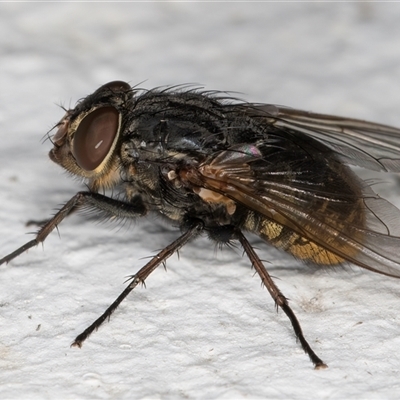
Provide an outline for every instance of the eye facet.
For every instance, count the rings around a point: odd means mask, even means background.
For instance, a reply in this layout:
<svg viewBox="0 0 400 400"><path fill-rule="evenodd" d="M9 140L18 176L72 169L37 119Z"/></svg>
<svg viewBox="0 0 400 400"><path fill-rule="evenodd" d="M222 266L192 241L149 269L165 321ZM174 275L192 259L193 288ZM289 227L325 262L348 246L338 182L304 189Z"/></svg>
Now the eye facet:
<svg viewBox="0 0 400 400"><path fill-rule="evenodd" d="M93 171L102 163L109 153L119 129L119 120L120 116L118 111L113 107L106 106L96 109L85 116L78 126L74 135L72 152L77 163L80 167L87 171Z"/></svg>

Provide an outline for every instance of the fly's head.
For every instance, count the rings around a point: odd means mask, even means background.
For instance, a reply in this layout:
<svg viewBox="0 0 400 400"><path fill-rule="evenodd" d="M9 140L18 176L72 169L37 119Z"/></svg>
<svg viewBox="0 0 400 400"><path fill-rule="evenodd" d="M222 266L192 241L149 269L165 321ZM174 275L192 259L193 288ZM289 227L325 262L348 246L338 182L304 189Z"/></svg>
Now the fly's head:
<svg viewBox="0 0 400 400"><path fill-rule="evenodd" d="M74 109L68 110L57 126L58 130L52 139L54 146L49 155L51 160L58 164L72 174L86 179L91 190L96 191L100 188L110 188L119 183L120 179L120 169L121 163L117 149L120 142L123 121L122 114L126 104L132 96L132 90L129 84L119 81L114 81L102 86L95 92L79 102Z"/></svg>

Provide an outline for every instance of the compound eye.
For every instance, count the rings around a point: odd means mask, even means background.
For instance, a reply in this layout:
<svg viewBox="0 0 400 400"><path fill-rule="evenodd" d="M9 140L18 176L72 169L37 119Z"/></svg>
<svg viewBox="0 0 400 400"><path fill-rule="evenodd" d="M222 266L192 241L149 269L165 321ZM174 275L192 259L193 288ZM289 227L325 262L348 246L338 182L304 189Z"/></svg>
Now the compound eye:
<svg viewBox="0 0 400 400"><path fill-rule="evenodd" d="M108 107L99 108L91 112L83 118L76 130L74 135L72 151L78 165L86 171L93 171L102 163L109 153L117 134L119 130L119 120L120 116L118 111L113 107Z"/></svg>

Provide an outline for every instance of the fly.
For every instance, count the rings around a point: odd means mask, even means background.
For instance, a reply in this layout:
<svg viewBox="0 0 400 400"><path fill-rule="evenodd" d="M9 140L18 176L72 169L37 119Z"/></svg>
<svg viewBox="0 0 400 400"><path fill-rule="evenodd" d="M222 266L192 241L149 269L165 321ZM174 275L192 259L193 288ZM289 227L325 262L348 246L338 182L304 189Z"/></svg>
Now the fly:
<svg viewBox="0 0 400 400"><path fill-rule="evenodd" d="M396 278L400 278L400 210L375 193L370 186L359 178L349 165L386 172L400 172L400 129L358 120L311 113L273 105L241 103L217 93L175 88L146 90L135 88L124 82L114 81L102 86L70 109L56 126L49 155L51 159L73 175L83 178L89 190L77 193L50 219L41 226L35 238L0 260L0 264L6 263L40 243L72 212L78 209L90 209L107 218L136 218L155 213L180 226L182 234L155 256L131 278L126 288L104 313L74 340L72 346L81 347L84 341L108 318L131 291L180 248L201 234L206 234L220 245L239 242L275 303L288 316L298 341L317 369L327 366L316 354L305 339L300 325L286 298L278 288L243 232L253 232L272 245L291 254L297 259L320 266L334 266L348 262L369 270ZM100 193L110 189L121 192L123 197L109 197Z"/></svg>

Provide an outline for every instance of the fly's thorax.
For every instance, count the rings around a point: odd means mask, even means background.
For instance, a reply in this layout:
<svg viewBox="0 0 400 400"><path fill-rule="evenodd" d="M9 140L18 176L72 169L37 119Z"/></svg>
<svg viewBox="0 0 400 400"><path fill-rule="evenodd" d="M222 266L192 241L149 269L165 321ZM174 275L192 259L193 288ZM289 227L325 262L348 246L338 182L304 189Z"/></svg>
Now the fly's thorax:
<svg viewBox="0 0 400 400"><path fill-rule="evenodd" d="M122 145L121 157L123 168L122 174L128 199L131 194L140 194L144 201L148 206L149 210L156 211L170 219L182 223L188 218L202 220L205 227L212 227L233 224L237 216L237 203L220 193L202 188L196 180L202 159L200 155L195 157L187 152L164 149L163 153L159 157L144 144L142 146L133 138Z"/></svg>

